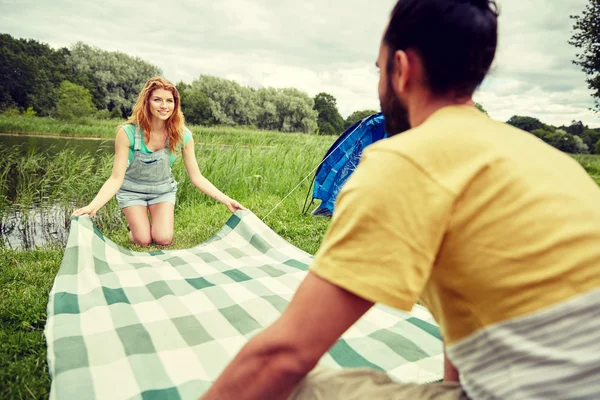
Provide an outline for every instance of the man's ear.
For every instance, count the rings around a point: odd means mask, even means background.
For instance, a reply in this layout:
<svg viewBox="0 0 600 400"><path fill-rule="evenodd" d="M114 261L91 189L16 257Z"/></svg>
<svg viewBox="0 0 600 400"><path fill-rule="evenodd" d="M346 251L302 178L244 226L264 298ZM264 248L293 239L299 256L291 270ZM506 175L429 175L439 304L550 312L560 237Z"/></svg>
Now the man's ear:
<svg viewBox="0 0 600 400"><path fill-rule="evenodd" d="M403 50L399 50L394 53L393 58L394 67L392 74L392 87L396 93L402 93L406 90L412 71L409 58L407 53Z"/></svg>

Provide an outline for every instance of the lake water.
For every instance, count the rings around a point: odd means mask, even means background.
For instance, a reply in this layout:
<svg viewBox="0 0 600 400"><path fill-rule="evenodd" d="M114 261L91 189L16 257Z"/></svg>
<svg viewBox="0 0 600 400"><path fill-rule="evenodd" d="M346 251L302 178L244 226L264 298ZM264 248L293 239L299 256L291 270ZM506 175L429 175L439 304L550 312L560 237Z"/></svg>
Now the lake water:
<svg viewBox="0 0 600 400"><path fill-rule="evenodd" d="M50 244L64 245L68 234L69 220L70 215L66 210L74 208L51 204L34 204L24 209L9 203L3 206L0 212L1 217L0 224L0 246L4 246L19 249L29 249ZM22 154L43 153L50 157L65 149L71 149L84 154L105 154L114 152L114 139L94 139L2 134L0 132L0 147Z"/></svg>
<svg viewBox="0 0 600 400"><path fill-rule="evenodd" d="M8 194L8 203L3 203L0 197L0 246L26 250L50 244L62 246L66 243L70 221L70 212L82 204L65 204L57 205L50 202L39 201L27 206L10 203L11 193L15 193L17 182L23 177L15 176L8 176L8 188L3 192ZM97 155L114 154L114 139L98 139L4 134L0 133L0 149L7 149L12 154L24 155L31 154L43 154L47 157L52 157L65 149L74 150L77 154ZM215 148L226 148L232 146L228 144L208 143L196 143L196 151L199 158L203 154L213 152ZM264 150L270 146L257 146L260 150Z"/></svg>
<svg viewBox="0 0 600 400"><path fill-rule="evenodd" d="M46 152L51 156L67 148L74 149L88 154L101 153L108 153L114 151L114 139L108 139L70 138L62 137L39 136L27 135L17 135L0 133L0 147L14 148L15 150L26 154L32 151L37 153Z"/></svg>

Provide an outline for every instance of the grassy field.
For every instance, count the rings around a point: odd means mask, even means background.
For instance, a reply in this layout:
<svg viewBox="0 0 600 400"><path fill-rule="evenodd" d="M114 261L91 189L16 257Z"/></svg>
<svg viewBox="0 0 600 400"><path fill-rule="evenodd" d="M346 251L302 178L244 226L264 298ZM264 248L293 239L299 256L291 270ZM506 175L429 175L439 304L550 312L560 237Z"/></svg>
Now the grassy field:
<svg viewBox="0 0 600 400"><path fill-rule="evenodd" d="M126 121L122 119L100 120L83 118L76 121L68 122L50 118L29 117L21 116L9 116L0 114L0 133L31 134L70 137L114 138L118 127ZM266 131L245 127L208 127L191 125L187 127L194 133L195 141L201 143L254 146L267 146L282 145L289 146L294 144L303 145L319 142L332 142L334 138L294 133L283 133L271 131Z"/></svg>
<svg viewBox="0 0 600 400"><path fill-rule="evenodd" d="M260 218L264 218L292 189L318 165L334 138L295 134L267 133L249 130L216 128L205 131L193 128L197 143L197 156L201 170L217 187L246 206ZM46 349L43 333L48 295L63 255L62 243L57 246L29 251L18 251L0 247L0 399L47 398L50 382L46 367ZM62 151L54 158L47 158L42 154L14 152L9 149L0 149L0 216L5 205L27 209L33 204L54 203L71 210L90 201L110 173L112 158L108 155L96 158L69 150ZM179 183L178 202L176 206L174 248L187 248L199 244L214 234L227 220L230 214L225 207L199 192L189 181L180 158L174 164L174 175ZM330 219L302 215L301 211L311 180L307 179L284 203L264 220L269 226L288 241L304 250L315 254ZM125 219L113 199L97 214L96 223L103 232L118 244L139 250L128 243ZM81 127L64 125L63 132L75 132ZM114 134L114 124L104 126L107 132ZM5 121L0 116L0 131L6 131ZM33 124L36 130L48 132L43 126ZM95 132L93 127L86 131L91 135Z"/></svg>
<svg viewBox="0 0 600 400"><path fill-rule="evenodd" d="M584 168L588 173L595 181L600 186L600 155L572 155Z"/></svg>
<svg viewBox="0 0 600 400"><path fill-rule="evenodd" d="M241 202L262 219L305 177L316 167L335 138L296 134L285 134L241 129L192 127L197 146L197 155L201 170L218 187ZM50 382L46 367L46 349L43 333L48 295L63 254L62 244L58 242L55 246L31 251L18 251L0 247L0 399L47 398ZM46 203L58 204L68 210L88 203L109 175L112 161L109 155L96 158L65 149L52 159L36 153L23 154L7 149L0 149L0 215L8 204L26 209L33 204ZM203 195L190 184L180 159L174 164L174 174L180 184L176 210L174 248L187 248L197 245L215 233L226 221L230 214L224 207ZM309 178L275 211L264 221L276 232L293 244L312 254L316 252L330 219L302 215L301 210L310 182ZM59 133L71 136L93 136L112 137L119 121L67 124L48 119L0 116L0 132ZM118 244L129 247L125 221L114 199L99 212L96 223L103 232ZM574 155L577 159L600 185L600 156Z"/></svg>

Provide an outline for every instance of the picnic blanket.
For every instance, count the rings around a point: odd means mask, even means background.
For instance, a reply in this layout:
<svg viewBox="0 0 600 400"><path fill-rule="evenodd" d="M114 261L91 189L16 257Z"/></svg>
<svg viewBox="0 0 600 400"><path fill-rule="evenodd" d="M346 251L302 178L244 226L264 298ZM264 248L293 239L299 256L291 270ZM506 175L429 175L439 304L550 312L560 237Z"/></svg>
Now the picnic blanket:
<svg viewBox="0 0 600 400"><path fill-rule="evenodd" d="M131 251L112 242L99 231L88 216L73 217L64 256L49 297L45 330L49 371L52 380L50 399L196 399L205 392L248 339L274 321L283 311L306 274L313 257L280 237L250 211L237 211L219 232L205 242L193 248L145 252ZM368 367L386 371L394 379L423 383L441 379L443 371L443 348L438 328L425 308L416 305L411 313L405 313L377 304L348 330L319 362L333 368Z"/></svg>

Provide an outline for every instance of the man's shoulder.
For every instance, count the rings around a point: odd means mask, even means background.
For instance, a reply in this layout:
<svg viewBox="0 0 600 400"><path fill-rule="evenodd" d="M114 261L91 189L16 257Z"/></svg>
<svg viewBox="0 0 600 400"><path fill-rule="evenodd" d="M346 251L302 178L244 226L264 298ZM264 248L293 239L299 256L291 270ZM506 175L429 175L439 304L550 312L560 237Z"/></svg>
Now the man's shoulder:
<svg viewBox="0 0 600 400"><path fill-rule="evenodd" d="M406 146L412 144L417 144L423 142L430 142L433 140L443 142L452 142L464 140L474 140L481 136L480 132L488 132L486 133L501 131L503 132L514 131L516 128L504 123L494 120L476 109L472 109L466 106L449 106L436 111L432 114L420 125L407 131L391 137L389 144L394 143L399 146Z"/></svg>
<svg viewBox="0 0 600 400"><path fill-rule="evenodd" d="M493 120L475 109L459 107L450 108L437 112L421 125L402 133L377 142L365 149L364 158L372 160L369 164L373 169L373 164L385 163L385 168L392 170L401 175L405 174L405 167L410 164L451 192L455 192L458 183L468 180L486 166L495 165L497 161L510 156L512 146L520 146L521 141L530 143L525 146L531 145L532 140L527 138L528 132L521 132L505 124ZM507 139L510 143L505 143Z"/></svg>
<svg viewBox="0 0 600 400"><path fill-rule="evenodd" d="M510 152L514 146L534 147L542 144L532 135L499 121L494 120L483 113L471 107L465 106L449 106L434 112L424 123L407 131L377 142L370 146L365 151L366 155L381 152L387 152L394 153L419 163L429 164L442 159L447 163L452 162L468 163L471 157L479 161L485 158L491 159L501 157L504 152Z"/></svg>

